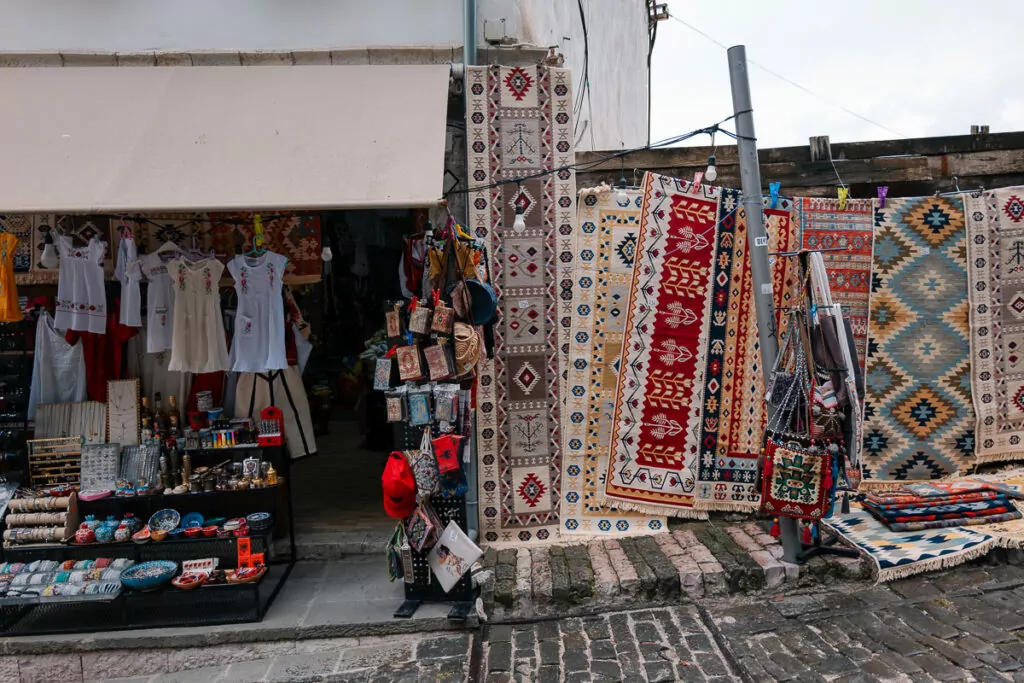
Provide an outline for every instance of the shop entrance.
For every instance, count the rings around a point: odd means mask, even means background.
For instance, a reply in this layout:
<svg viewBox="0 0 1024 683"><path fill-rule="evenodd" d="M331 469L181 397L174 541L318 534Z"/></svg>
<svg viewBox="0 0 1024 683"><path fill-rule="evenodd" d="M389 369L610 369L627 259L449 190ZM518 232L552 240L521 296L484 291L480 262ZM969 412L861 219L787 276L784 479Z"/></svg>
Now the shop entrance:
<svg viewBox="0 0 1024 683"><path fill-rule="evenodd" d="M331 249L332 257L322 283L302 291L303 309L309 312L315 343L305 375L317 434L318 454L293 465L294 509L300 557L329 558L352 554L382 552L396 522L384 513L381 500L381 477L386 457L394 446L393 429L386 419L383 395L372 390L375 352L367 352L368 344L383 344L384 311L403 296L400 269L406 237L427 228L426 210L368 210L325 213L322 224L323 245Z"/></svg>

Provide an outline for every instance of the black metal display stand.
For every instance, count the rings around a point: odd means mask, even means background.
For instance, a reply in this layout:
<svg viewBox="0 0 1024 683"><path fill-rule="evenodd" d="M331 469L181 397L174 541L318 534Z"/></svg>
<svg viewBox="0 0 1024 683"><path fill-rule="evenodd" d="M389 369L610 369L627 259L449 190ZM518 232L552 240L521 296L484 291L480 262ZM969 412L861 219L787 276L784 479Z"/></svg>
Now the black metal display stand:
<svg viewBox="0 0 1024 683"><path fill-rule="evenodd" d="M193 466L218 463L229 457L237 460L259 451L283 476L283 484L266 488L164 495L104 498L91 501L77 501L80 516L94 515L99 519L131 512L144 523L158 509L173 508L183 512L200 512L206 517L220 516L233 517L260 511L270 512L275 520L272 530L249 534L252 553L264 553L268 571L257 583L204 586L186 592L167 585L149 593L125 589L115 597L28 598L0 599L0 633L18 635L185 626L198 626L261 621L290 574L297 556L292 509L289 459L283 447L192 450ZM5 547L3 554L5 561L28 562L43 559L63 561L101 558L127 558L137 561L161 559L177 561L218 557L221 566L237 566L237 537L178 538L140 544L131 542L79 545L69 543ZM276 555L273 540L286 532L289 537L289 554Z"/></svg>
<svg viewBox="0 0 1024 683"><path fill-rule="evenodd" d="M394 613L395 618L410 618L423 602L453 602L448 619L464 620L473 609L474 591L469 573L465 574L451 590L446 593L431 571L428 561L429 550L422 553L412 549L414 583L405 583L405 599ZM431 503L444 527L452 520L463 529L467 529L466 495L454 497L431 496ZM404 450L414 450L419 448L424 427L413 427L401 425L396 428L396 443L401 444ZM435 426L432 430L432 435L441 436Z"/></svg>

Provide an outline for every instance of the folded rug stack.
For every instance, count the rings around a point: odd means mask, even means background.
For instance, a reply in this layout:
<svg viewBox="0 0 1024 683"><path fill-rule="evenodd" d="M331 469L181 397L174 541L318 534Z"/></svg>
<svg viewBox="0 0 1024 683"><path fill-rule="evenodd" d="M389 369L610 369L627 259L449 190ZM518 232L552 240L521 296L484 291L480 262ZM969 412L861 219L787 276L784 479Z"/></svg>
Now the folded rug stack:
<svg viewBox="0 0 1024 683"><path fill-rule="evenodd" d="M1023 494L1015 487L977 480L964 481L917 484L909 484L897 490L870 493L865 496L863 504L866 509L892 531L911 531L1002 522L1022 518L1021 514L1010 498L1024 498Z"/></svg>

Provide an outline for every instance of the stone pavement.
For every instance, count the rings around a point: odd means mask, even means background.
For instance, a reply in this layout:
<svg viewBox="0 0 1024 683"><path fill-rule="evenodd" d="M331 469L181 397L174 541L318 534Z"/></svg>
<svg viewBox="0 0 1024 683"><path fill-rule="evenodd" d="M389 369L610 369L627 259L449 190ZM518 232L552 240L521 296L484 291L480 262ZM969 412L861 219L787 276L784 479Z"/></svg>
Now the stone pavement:
<svg viewBox="0 0 1024 683"><path fill-rule="evenodd" d="M66 671L58 655L30 658L0 657L0 681L116 680L122 683L196 683L330 681L481 681L485 683L615 681L826 681L834 683L881 681L1024 681L1024 574L1018 566L974 564L886 585L844 582L829 586L795 587L788 591L690 599L682 595L674 605L567 617L543 617L486 625L475 632L307 639L263 643L260 650L241 650L228 646L210 646L188 666L187 651L178 653L177 670L167 672L168 654L147 648L133 653L84 653L78 671Z"/></svg>

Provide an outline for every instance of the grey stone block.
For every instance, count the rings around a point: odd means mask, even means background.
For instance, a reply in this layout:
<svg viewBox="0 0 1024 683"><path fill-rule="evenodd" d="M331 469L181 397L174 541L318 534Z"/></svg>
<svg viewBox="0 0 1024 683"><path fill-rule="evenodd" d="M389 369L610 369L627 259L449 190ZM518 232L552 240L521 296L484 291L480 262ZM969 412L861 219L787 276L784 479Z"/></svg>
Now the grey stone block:
<svg viewBox="0 0 1024 683"><path fill-rule="evenodd" d="M435 658L468 656L470 644L470 635L464 633L455 635L426 639L419 642L416 649L416 658L421 660Z"/></svg>
<svg viewBox="0 0 1024 683"><path fill-rule="evenodd" d="M370 668L408 661L412 658L412 646L407 642L400 640L391 644L361 647L354 647L342 650L336 669L341 671Z"/></svg>
<svg viewBox="0 0 1024 683"><path fill-rule="evenodd" d="M268 680L287 680L298 679L331 673L336 669L340 659L340 654L336 652L283 656L275 659L268 673Z"/></svg>
<svg viewBox="0 0 1024 683"><path fill-rule="evenodd" d="M512 655L510 643L498 642L490 645L487 654L487 672L506 672L511 670Z"/></svg>
<svg viewBox="0 0 1024 683"><path fill-rule="evenodd" d="M77 682L83 679L82 663L80 655L76 654L43 654L18 658L18 666L21 679L21 683L61 683L67 681Z"/></svg>
<svg viewBox="0 0 1024 683"><path fill-rule="evenodd" d="M163 649L153 649L151 650L103 650L96 652L86 652L81 654L82 675L87 680L113 678L127 678L137 676L147 676L168 672L168 660L167 651Z"/></svg>

